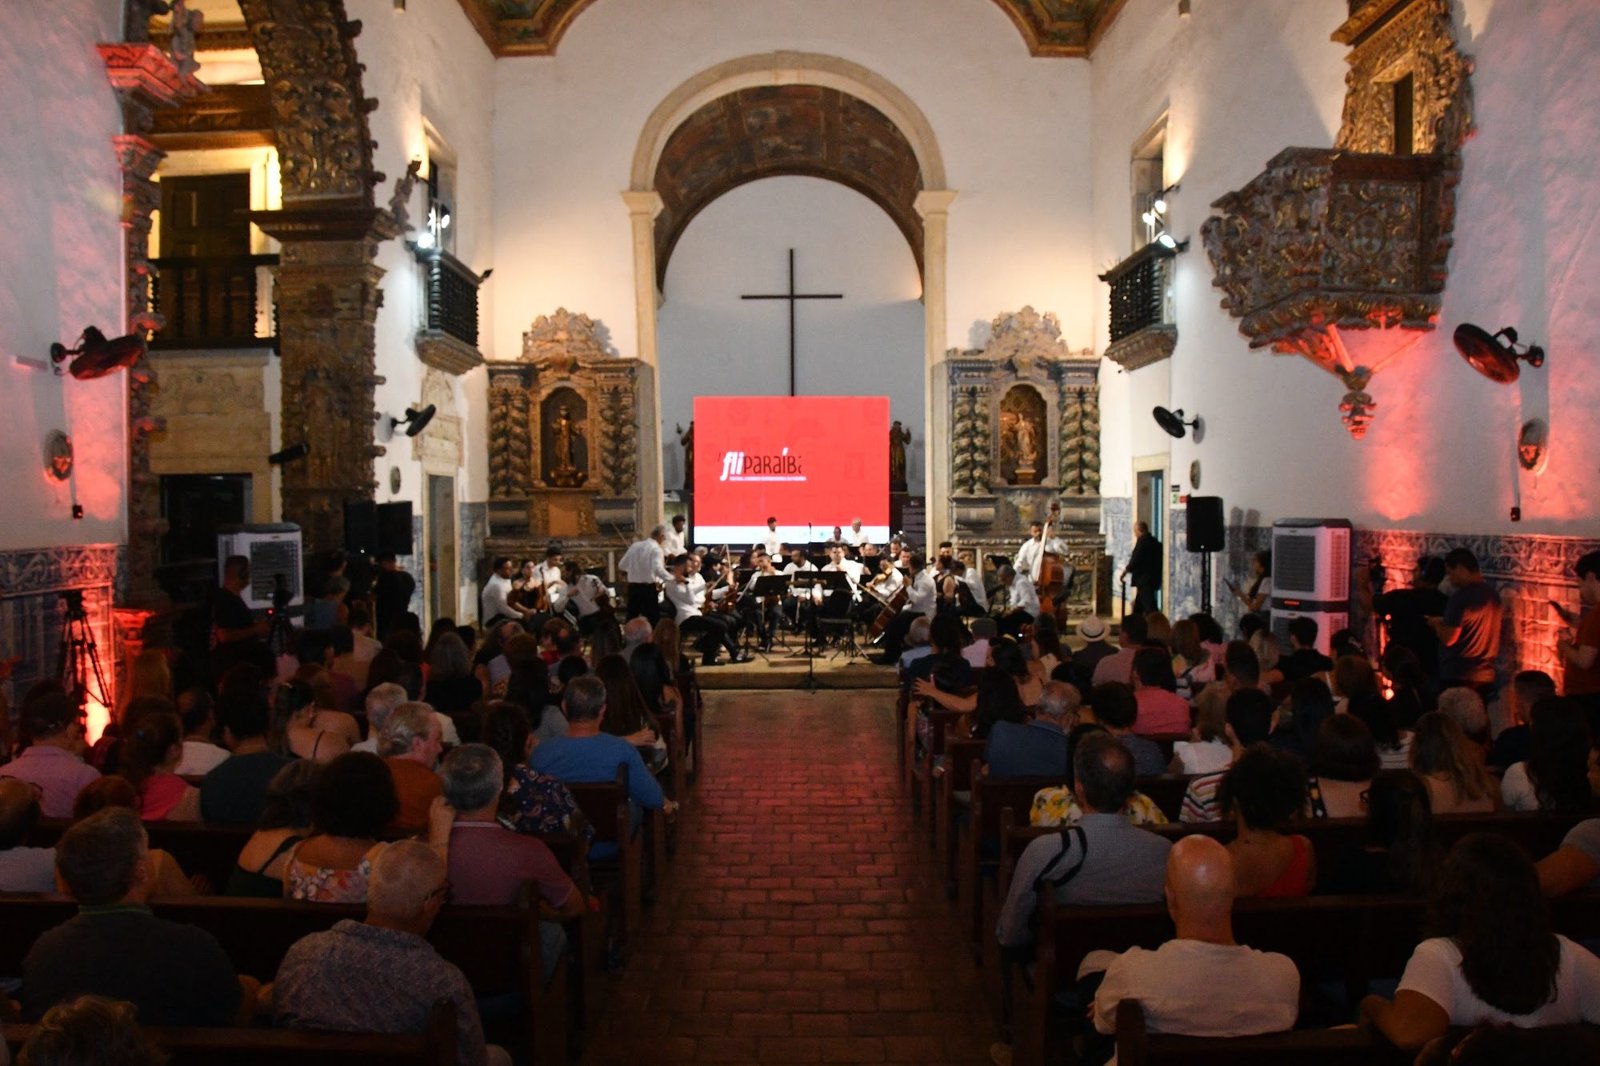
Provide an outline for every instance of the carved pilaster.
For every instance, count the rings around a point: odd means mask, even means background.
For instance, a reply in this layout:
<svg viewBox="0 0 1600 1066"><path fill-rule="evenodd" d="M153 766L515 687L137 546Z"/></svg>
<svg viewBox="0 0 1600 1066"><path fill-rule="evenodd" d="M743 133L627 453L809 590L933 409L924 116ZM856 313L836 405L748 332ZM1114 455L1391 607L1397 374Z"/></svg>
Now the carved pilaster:
<svg viewBox="0 0 1600 1066"><path fill-rule="evenodd" d="M1100 482L1100 414L1097 383L1078 381L1065 378L1061 382L1060 421L1060 480L1063 495L1098 497Z"/></svg>
<svg viewBox="0 0 1600 1066"><path fill-rule="evenodd" d="M159 204L159 189L152 178L164 154L147 138L156 109L175 107L205 89L192 75L182 73L169 55L151 43L106 43L98 47L123 114L124 132L112 138L122 182L122 219L126 286L124 301L125 324L130 333L157 329L164 323L149 307L151 267L148 256L152 217ZM150 465L149 433L162 428L160 420L151 416L151 393L157 388L152 367L146 361L129 372L127 404L129 430L127 499L129 528L127 600L134 605L164 607L167 599L155 581L159 539L166 526L160 516L159 485Z"/></svg>
<svg viewBox="0 0 1600 1066"><path fill-rule="evenodd" d="M531 436L531 372L523 366L491 366L489 393L489 497L496 500L525 498L533 487L533 452Z"/></svg>
<svg viewBox="0 0 1600 1066"><path fill-rule="evenodd" d="M952 486L955 494L980 495L988 493L990 488L990 463L989 388L986 384L953 387L952 436L951 444Z"/></svg>
<svg viewBox="0 0 1600 1066"><path fill-rule="evenodd" d="M383 298L379 282L384 272L373 262L380 241L394 234L388 213L368 206L350 205L340 208L259 212L251 218L283 244L276 282L281 380L281 439L286 446L304 441L311 447L306 461L285 465L282 475L283 518L302 527L307 551L327 550L343 544L343 504L372 497L375 486L374 459L385 451L373 442L375 386L381 382L375 371L375 319Z"/></svg>

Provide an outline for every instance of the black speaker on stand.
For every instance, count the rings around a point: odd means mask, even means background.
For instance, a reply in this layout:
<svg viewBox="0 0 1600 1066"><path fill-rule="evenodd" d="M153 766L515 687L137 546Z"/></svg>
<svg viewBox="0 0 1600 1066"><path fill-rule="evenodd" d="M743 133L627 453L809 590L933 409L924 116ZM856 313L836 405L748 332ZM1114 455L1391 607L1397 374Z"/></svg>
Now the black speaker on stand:
<svg viewBox="0 0 1600 1066"><path fill-rule="evenodd" d="M1226 530L1222 497L1208 496L1188 496L1186 508L1186 547L1188 551L1200 553L1202 566L1201 611L1208 614L1212 611L1211 585L1211 553L1226 550Z"/></svg>

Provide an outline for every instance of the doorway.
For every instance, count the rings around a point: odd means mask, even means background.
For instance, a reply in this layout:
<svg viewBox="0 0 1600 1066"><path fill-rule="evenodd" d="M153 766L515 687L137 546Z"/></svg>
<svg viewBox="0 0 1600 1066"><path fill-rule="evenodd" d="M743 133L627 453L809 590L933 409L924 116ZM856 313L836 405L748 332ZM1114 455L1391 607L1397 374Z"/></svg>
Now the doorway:
<svg viewBox="0 0 1600 1066"><path fill-rule="evenodd" d="M216 532L223 526L243 524L249 521L252 507L252 477L248 474L187 474L183 475L165 475L160 478L161 513L168 526L160 545L160 564L166 565L196 560L216 560Z"/></svg>
<svg viewBox="0 0 1600 1066"><path fill-rule="evenodd" d="M457 564L455 478L450 476L427 475L427 533L426 537L429 623L441 617L455 617L457 609L458 568Z"/></svg>
<svg viewBox="0 0 1600 1066"><path fill-rule="evenodd" d="M1162 588L1156 592L1155 598L1158 609L1164 609L1165 576L1167 571L1165 563L1168 549L1166 523L1167 508L1165 499L1167 474L1164 463L1162 466L1136 470L1136 484L1134 514L1134 523L1143 522L1148 525L1151 534L1163 547L1163 575Z"/></svg>

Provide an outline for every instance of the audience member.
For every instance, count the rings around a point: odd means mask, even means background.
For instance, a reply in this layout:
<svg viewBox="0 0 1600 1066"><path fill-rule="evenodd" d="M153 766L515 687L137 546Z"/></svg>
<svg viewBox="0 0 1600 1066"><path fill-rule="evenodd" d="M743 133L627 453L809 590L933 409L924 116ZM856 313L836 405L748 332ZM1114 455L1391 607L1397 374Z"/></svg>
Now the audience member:
<svg viewBox="0 0 1600 1066"><path fill-rule="evenodd" d="M1199 623L1192 617L1175 622L1172 628L1173 672L1175 676L1175 692L1186 701L1193 701L1206 686L1215 680L1215 664L1210 653L1203 645Z"/></svg>
<svg viewBox="0 0 1600 1066"><path fill-rule="evenodd" d="M146 833L136 813L123 807L100 811L65 831L56 847L58 879L80 908L76 916L38 938L23 961L20 1000L25 1018L38 1019L51 1007L87 993L134 1003L144 1024L180 1026L225 1026L237 1020L245 992L220 944L206 931L154 917L146 903L151 887Z"/></svg>
<svg viewBox="0 0 1600 1066"><path fill-rule="evenodd" d="M367 739L351 746L351 751L362 751L376 754L383 727L395 709L409 700L405 688L400 684L389 682L375 686L364 698L364 709L368 727Z"/></svg>
<svg viewBox="0 0 1600 1066"><path fill-rule="evenodd" d="M1136 651L1146 643L1148 636L1147 623L1142 615L1135 613L1124 616L1120 625L1118 650L1103 657L1095 664L1091 678L1092 685L1097 686L1110 682L1116 682L1131 685L1133 680L1133 662Z"/></svg>
<svg viewBox="0 0 1600 1066"><path fill-rule="evenodd" d="M37 786L17 779L0 778L0 892L47 893L54 891L55 852L51 848L26 846L26 842L41 813L40 794Z"/></svg>
<svg viewBox="0 0 1600 1066"><path fill-rule="evenodd" d="M1455 548L1444 557L1447 576L1453 589L1445 605L1442 617L1433 620L1432 625L1440 644L1439 674L1442 689L1461 684L1476 689L1486 699L1492 698L1495 673L1495 662L1499 651L1502 610L1499 595L1483 578L1476 557L1469 549Z"/></svg>
<svg viewBox="0 0 1600 1066"><path fill-rule="evenodd" d="M1431 893L1444 854L1434 835L1428 787L1412 771L1380 771L1372 780L1366 796L1366 838L1361 846L1343 851L1319 874L1318 893L1335 895L1400 893L1427 897Z"/></svg>
<svg viewBox="0 0 1600 1066"><path fill-rule="evenodd" d="M1316 619L1303 615L1289 619L1288 632L1290 643L1290 653L1279 659L1278 668L1285 682L1291 683L1318 674L1329 674L1335 665L1331 659L1316 648L1319 626Z"/></svg>
<svg viewBox="0 0 1600 1066"><path fill-rule="evenodd" d="M1273 712L1270 698L1263 692L1253 689L1241 689L1228 696L1224 708L1224 733L1229 749L1228 768L1233 766L1246 749L1267 739ZM1185 822L1206 822L1219 820L1223 813L1220 794L1229 769L1222 769L1199 775L1191 779L1186 788L1179 819ZM1208 693L1204 698L1216 699Z"/></svg>
<svg viewBox="0 0 1600 1066"><path fill-rule="evenodd" d="M277 772L294 760L269 750L266 735L269 724L269 708L260 671L250 664L242 664L225 674L218 704L222 723L224 741L232 755L205 776L200 787L200 807L203 820L208 823L254 825L259 822L268 785Z"/></svg>
<svg viewBox="0 0 1600 1066"><path fill-rule="evenodd" d="M1162 648L1146 647L1137 650L1133 660L1133 685L1137 707L1134 731L1143 736L1187 734L1191 726L1189 703L1175 692L1176 683L1170 654Z"/></svg>
<svg viewBox="0 0 1600 1066"><path fill-rule="evenodd" d="M1125 999L1140 1000L1149 1032L1211 1037L1244 1036L1292 1029L1298 1016L1300 977L1293 960L1236 943L1231 918L1236 891L1233 858L1223 845L1207 836L1186 836L1173 845L1166 862L1164 896L1176 936L1153 951L1134 946L1121 954L1095 950L1085 955L1078 972L1079 979L1102 972L1090 1012L1096 1032L1110 1036L1115 1030L1118 1005ZM1196 995L1198 989L1227 988L1226 996Z"/></svg>
<svg viewBox="0 0 1600 1066"><path fill-rule="evenodd" d="M1080 714L1080 718L1098 723L1127 748L1133 758L1136 776L1158 776L1165 772L1166 761L1159 746L1148 738L1133 733L1138 711L1136 698L1130 686L1123 683L1109 682L1096 685L1091 691L1089 704Z"/></svg>
<svg viewBox="0 0 1600 1066"><path fill-rule="evenodd" d="M1211 773L1227 769L1232 764L1234 752L1227 733L1227 694L1219 688L1203 693L1197 703L1195 724L1191 730L1189 739L1174 742L1173 757L1168 768L1168 773L1189 776Z"/></svg>
<svg viewBox="0 0 1600 1066"><path fill-rule="evenodd" d="M177 697L177 710L182 720L184 733L182 757L174 772L182 776L203 776L230 756L227 749L215 743L217 724L213 700L205 688L197 686L186 690Z"/></svg>
<svg viewBox="0 0 1600 1066"><path fill-rule="evenodd" d="M493 701L486 709L482 730L483 739L500 757L505 776L501 800L501 817L516 831L533 835L553 835L581 830L592 839L593 831L587 824L570 791L560 780L532 769L527 762L537 740L530 731L527 710L519 705L504 701Z"/></svg>
<svg viewBox="0 0 1600 1066"><path fill-rule="evenodd" d="M1362 799L1382 767L1377 747L1370 730L1360 719L1351 715L1335 714L1324 720L1318 731L1309 762L1310 774L1310 808L1313 818L1342 818L1361 817L1365 812Z"/></svg>
<svg viewBox="0 0 1600 1066"><path fill-rule="evenodd" d="M85 995L52 1007L43 1015L19 1051L17 1066L165 1066L169 1057L140 1029L133 1004L100 996ZM0 1062L9 1062L0 1051Z"/></svg>
<svg viewBox="0 0 1600 1066"><path fill-rule="evenodd" d="M311 835L315 821L312 800L313 789L321 768L319 764L305 760L296 760L279 771L268 785L262 815L256 830L244 845L231 872L223 894L240 897L281 898L284 894L284 867L288 864L290 851Z"/></svg>
<svg viewBox="0 0 1600 1066"><path fill-rule="evenodd" d="M1063 682L1051 681L1045 685L1033 718L1024 723L1002 720L994 723L989 733L983 759L990 779L1059 775L1066 771L1068 764L1066 734L1074 724L1081 698L1076 688Z"/></svg>
<svg viewBox="0 0 1600 1066"><path fill-rule="evenodd" d="M1432 681L1425 673L1421 662L1411 649L1403 645L1391 644L1385 648L1381 661L1382 672L1389 682L1391 710L1398 727L1407 730L1414 728L1416 720L1424 713L1437 709L1439 700ZM1475 729L1468 729L1470 736L1483 726L1477 724ZM1468 722L1459 718L1465 728ZM1470 715L1470 709L1465 709L1465 713ZM1481 698L1478 702L1481 711Z"/></svg>
<svg viewBox="0 0 1600 1066"><path fill-rule="evenodd" d="M1507 767L1501 782L1502 799L1506 809L1512 811L1551 810L1588 811L1595 805L1588 783L1588 754L1593 743L1582 705L1564 696L1544 699L1533 707L1530 717L1531 738L1528 760Z"/></svg>
<svg viewBox="0 0 1600 1066"><path fill-rule="evenodd" d="M1121 813L1133 791L1135 772L1133 757L1113 736L1096 734L1085 737L1074 752L1074 794L1083 816L1077 823L1032 841L1020 855L997 925L997 938L1003 947L1023 947L1032 941L1031 926L1040 891L1053 890L1058 903L1083 905L1155 902L1161 898L1170 842L1129 822Z"/></svg>
<svg viewBox="0 0 1600 1066"><path fill-rule="evenodd" d="M1563 665L1563 696L1578 700L1589 719L1592 732L1600 729L1600 551L1592 551L1579 558L1573 569L1579 581L1578 589L1580 602L1585 609L1579 621L1558 639L1556 648ZM1563 611L1564 620L1571 624L1570 615Z"/></svg>
<svg viewBox="0 0 1600 1066"><path fill-rule="evenodd" d="M1531 731L1528 725L1532 707L1542 700L1557 695L1556 683L1546 672L1534 670L1519 671L1504 691L1500 704L1503 716L1501 727L1485 760L1487 766L1502 771L1515 763L1524 761L1529 757L1531 746Z"/></svg>
<svg viewBox="0 0 1600 1066"><path fill-rule="evenodd" d="M82 759L85 746L82 714L76 703L62 691L46 691L35 698L25 699L21 714L23 731L33 739L29 746L10 762L0 768L0 776L17 779L38 786L43 816L51 818L70 817L74 800L80 790L101 775Z"/></svg>
<svg viewBox="0 0 1600 1066"><path fill-rule="evenodd" d="M482 684L472 673L468 650L458 635L452 631L443 633L436 639L429 657L430 670L424 692L424 700L441 713L454 717L465 714L483 695Z"/></svg>
<svg viewBox="0 0 1600 1066"><path fill-rule="evenodd" d="M1364 656L1342 656L1336 660L1333 675L1333 693L1338 701L1337 708L1362 720L1368 727L1378 748L1383 769L1407 769L1410 764L1409 749L1412 738L1412 732L1400 729L1394 715L1394 708L1383 697L1379 689L1377 677L1369 661Z"/></svg>
<svg viewBox="0 0 1600 1066"><path fill-rule="evenodd" d="M1446 861L1432 911L1433 936L1418 945L1406 967L1393 1002L1375 994L1362 1001L1362 1013L1385 1038L1401 1049L1414 1050L1443 1034L1449 1026L1471 1026L1486 1022L1530 1028L1579 1022L1600 1023L1600 959L1554 931L1533 864L1518 845L1496 834L1474 833L1457 842Z"/></svg>
<svg viewBox="0 0 1600 1066"><path fill-rule="evenodd" d="M544 842L505 828L497 821L504 780L503 766L495 750L484 744L467 744L453 750L440 766L446 801L456 814L447 849L452 904L472 906L506 906L515 902L524 884L531 883L539 897L541 953L544 977L548 981L558 967L567 942L559 922L578 918L587 911L585 898Z"/></svg>
<svg viewBox="0 0 1600 1066"><path fill-rule="evenodd" d="M421 834L428 826L430 804L443 793L435 768L443 747L441 727L433 708L424 703L410 702L402 704L390 715L380 735L379 748L393 780L398 807L388 827L390 832L405 835Z"/></svg>
<svg viewBox="0 0 1600 1066"><path fill-rule="evenodd" d="M1081 691L1086 691L1091 685L1096 668L1101 660L1114 654L1116 650L1106 641L1107 629L1105 621L1097 615L1090 615L1077 623L1077 635L1084 640L1084 646L1071 654L1073 680L1077 682Z"/></svg>
<svg viewBox="0 0 1600 1066"><path fill-rule="evenodd" d="M131 720L122 756L123 774L140 792L140 817L148 821L195 821L199 819L199 790L189 784L175 772L183 751L181 720L175 712L168 710L152 710ZM171 707L170 700L159 700L159 704Z"/></svg>
<svg viewBox="0 0 1600 1066"><path fill-rule="evenodd" d="M306 936L290 947L279 968L273 987L274 1023L287 1028L332 1031L418 1033L426 1031L432 1004L442 999L455 1005L458 1066L511 1063L502 1049L486 1046L474 993L460 969L442 958L425 937L451 888L445 858L434 849L415 841L402 841L388 847L373 861L365 921L342 920L326 931ZM364 759L368 756L353 754L343 758Z"/></svg>
<svg viewBox="0 0 1600 1066"><path fill-rule="evenodd" d="M1315 885L1317 876L1315 852L1308 838L1287 831L1307 803L1307 777L1295 757L1258 743L1241 754L1223 781L1219 795L1221 808L1236 819L1237 833L1228 848L1234 859L1238 892L1241 897L1298 897L1308 895Z"/></svg>
<svg viewBox="0 0 1600 1066"><path fill-rule="evenodd" d="M1538 862L1538 873L1542 889L1547 896L1560 896L1581 888L1600 889L1600 818L1587 818L1568 830L1558 850ZM1600 747L1590 749L1588 756L1588 781L1592 795L1600 801Z"/></svg>
<svg viewBox="0 0 1600 1066"><path fill-rule="evenodd" d="M1473 688L1456 687L1442 691L1437 698L1437 711L1450 717L1459 726L1464 738L1474 742L1486 741L1488 737L1488 718L1483 697Z"/></svg>
<svg viewBox="0 0 1600 1066"><path fill-rule="evenodd" d="M1335 702L1327 684L1318 677L1310 677L1294 683L1289 688L1288 698L1280 708L1269 741L1272 745L1309 762L1320 730L1324 722L1335 713Z"/></svg>
<svg viewBox="0 0 1600 1066"><path fill-rule="evenodd" d="M1424 782L1429 792L1432 811L1438 814L1493 812L1497 806L1497 790L1481 763L1481 749L1475 753L1456 720L1441 710L1421 716L1414 732L1410 753L1412 769ZM1464 689L1460 690L1476 699L1476 693Z"/></svg>
<svg viewBox="0 0 1600 1066"><path fill-rule="evenodd" d="M1390 647L1402 647L1412 652L1420 662L1425 677L1435 680L1438 676L1438 642L1429 620L1443 615L1448 598L1438 589L1446 574L1444 561L1436 556L1418 558L1415 579L1410 587L1395 589L1383 593L1374 599L1374 615L1387 623Z"/></svg>

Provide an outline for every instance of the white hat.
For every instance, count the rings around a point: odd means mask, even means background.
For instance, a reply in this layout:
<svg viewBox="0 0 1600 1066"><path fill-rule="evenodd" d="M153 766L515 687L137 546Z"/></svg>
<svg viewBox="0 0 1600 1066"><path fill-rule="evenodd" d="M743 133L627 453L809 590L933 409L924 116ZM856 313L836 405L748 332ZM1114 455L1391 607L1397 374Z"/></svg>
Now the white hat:
<svg viewBox="0 0 1600 1066"><path fill-rule="evenodd" d="M1077 628L1078 635L1090 641L1101 640L1106 634L1106 625L1098 615L1091 615L1079 622Z"/></svg>

